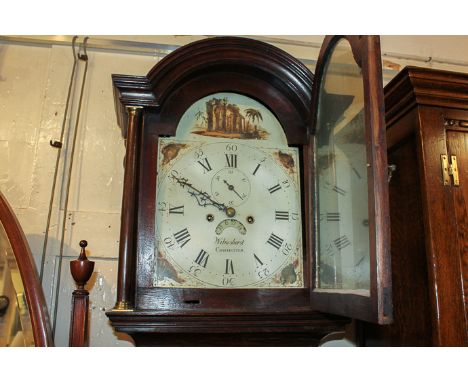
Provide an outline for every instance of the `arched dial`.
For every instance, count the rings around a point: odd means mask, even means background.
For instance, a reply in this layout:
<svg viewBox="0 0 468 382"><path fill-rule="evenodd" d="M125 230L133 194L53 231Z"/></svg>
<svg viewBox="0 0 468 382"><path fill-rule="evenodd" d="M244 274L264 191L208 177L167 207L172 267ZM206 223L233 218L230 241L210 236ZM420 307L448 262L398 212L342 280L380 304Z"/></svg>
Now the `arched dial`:
<svg viewBox="0 0 468 382"><path fill-rule="evenodd" d="M297 151L290 148L274 149L254 147L243 143L222 142L214 143L190 143L161 138L160 143L160 155L158 176L156 226L157 252L154 277L154 286L177 287L271 288L303 286L301 218ZM163 155L171 151L170 160Z"/></svg>

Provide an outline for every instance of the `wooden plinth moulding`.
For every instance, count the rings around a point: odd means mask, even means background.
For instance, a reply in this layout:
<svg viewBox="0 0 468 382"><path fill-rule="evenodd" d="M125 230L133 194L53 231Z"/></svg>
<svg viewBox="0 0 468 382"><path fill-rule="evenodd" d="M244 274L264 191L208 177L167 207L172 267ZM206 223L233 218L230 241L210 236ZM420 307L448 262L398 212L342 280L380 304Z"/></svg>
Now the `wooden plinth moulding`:
<svg viewBox="0 0 468 382"><path fill-rule="evenodd" d="M83 239L79 244L81 248L81 251L78 259L70 262L70 267L71 273L77 285L77 289L73 292L72 297L71 320L70 324L69 345L71 347L79 347L88 346L89 336L89 321L88 317L89 303L89 293L85 288L86 283L89 281L94 269L94 261L87 260L85 249L88 243Z"/></svg>

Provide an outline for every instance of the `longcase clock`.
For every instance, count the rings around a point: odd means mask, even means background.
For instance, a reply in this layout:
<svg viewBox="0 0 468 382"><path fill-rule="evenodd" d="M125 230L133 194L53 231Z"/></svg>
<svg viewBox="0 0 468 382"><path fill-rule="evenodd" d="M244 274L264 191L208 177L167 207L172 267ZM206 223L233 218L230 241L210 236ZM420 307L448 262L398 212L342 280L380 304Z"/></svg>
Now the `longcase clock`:
<svg viewBox="0 0 468 382"><path fill-rule="evenodd" d="M352 317L383 324L391 320L390 266L388 258L388 215L385 137L382 119L382 94L379 38L371 36L327 37L319 58L316 77L299 61L277 48L254 40L230 37L211 38L184 46L163 59L144 77L113 75L117 113L126 143L126 152L117 297L117 304L107 315L116 329L131 334L137 345L315 345L326 334L341 329Z"/></svg>

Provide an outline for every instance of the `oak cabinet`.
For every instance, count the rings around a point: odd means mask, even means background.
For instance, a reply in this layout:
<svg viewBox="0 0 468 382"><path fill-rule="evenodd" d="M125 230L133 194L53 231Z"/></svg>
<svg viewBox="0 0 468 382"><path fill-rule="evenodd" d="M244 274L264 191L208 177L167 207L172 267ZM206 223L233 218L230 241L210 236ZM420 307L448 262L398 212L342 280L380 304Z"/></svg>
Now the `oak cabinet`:
<svg viewBox="0 0 468 382"><path fill-rule="evenodd" d="M394 323L387 326L378 326L371 324L362 324L362 343L367 346L468 346L467 320L468 284L468 128L468 75L445 71L408 67L396 76L384 89L385 96L388 154L388 163L396 166L389 185L391 232L392 279L393 293Z"/></svg>

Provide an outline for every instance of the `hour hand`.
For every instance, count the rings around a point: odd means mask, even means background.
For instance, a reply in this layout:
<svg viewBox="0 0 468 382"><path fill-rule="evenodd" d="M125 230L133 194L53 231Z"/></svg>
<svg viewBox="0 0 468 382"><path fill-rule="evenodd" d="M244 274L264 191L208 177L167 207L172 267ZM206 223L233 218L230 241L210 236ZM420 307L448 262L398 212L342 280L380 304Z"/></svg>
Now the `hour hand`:
<svg viewBox="0 0 468 382"><path fill-rule="evenodd" d="M212 205L217 208L221 211L226 212L227 208L223 203L219 203L214 200L209 194L203 191L198 189L191 184L188 179L183 177L179 177L173 174L171 176L182 188L186 188L189 194L194 197L197 201L198 205L205 207L209 205Z"/></svg>

